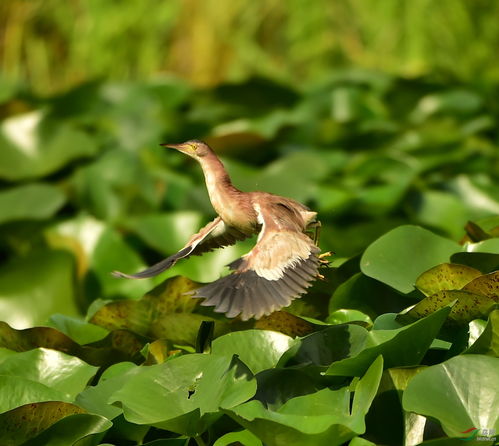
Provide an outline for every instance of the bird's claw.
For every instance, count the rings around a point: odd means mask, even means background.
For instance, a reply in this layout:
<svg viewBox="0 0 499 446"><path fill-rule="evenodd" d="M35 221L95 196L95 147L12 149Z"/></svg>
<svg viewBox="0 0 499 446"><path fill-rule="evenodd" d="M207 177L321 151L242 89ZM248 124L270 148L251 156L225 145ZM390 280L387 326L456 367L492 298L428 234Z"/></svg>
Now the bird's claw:
<svg viewBox="0 0 499 446"><path fill-rule="evenodd" d="M330 257L335 254L334 253L329 251L322 253L318 256L319 260L319 263L327 265L331 262L325 258Z"/></svg>

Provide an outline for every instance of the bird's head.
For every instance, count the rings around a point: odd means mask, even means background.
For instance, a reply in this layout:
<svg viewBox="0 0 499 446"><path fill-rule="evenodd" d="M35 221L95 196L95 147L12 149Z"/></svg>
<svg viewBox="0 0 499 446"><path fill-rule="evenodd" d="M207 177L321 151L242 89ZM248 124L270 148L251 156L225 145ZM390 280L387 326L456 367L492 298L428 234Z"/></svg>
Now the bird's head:
<svg viewBox="0 0 499 446"><path fill-rule="evenodd" d="M190 140L184 143L176 144L161 144L161 146L175 149L197 160L213 152L210 147L205 143L201 141L197 140Z"/></svg>

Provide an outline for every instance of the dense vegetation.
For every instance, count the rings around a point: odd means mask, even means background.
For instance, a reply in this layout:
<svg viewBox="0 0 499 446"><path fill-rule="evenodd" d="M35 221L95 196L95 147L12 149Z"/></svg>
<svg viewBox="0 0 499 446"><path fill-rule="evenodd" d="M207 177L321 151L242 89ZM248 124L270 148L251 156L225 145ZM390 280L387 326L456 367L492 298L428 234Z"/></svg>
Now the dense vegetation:
<svg viewBox="0 0 499 446"><path fill-rule="evenodd" d="M198 85L214 85L225 80L240 80L254 74L294 82L313 82L326 77L340 66L353 66L418 77L429 72L444 79L450 77L473 82L498 80L497 49L499 45L499 3L494 0L411 0L368 0L319 0L257 1L183 0L124 2L113 0L1 0L0 5L0 73L8 79L24 79L39 92L60 91L90 78L101 77L116 79L148 79L154 73L172 72Z"/></svg>
<svg viewBox="0 0 499 446"><path fill-rule="evenodd" d="M493 444L499 437L499 117L498 24L499 3L489 0L340 1L228 2L213 0L117 2L113 0L3 0L0 4L0 445L79 445L176 445L317 446L420 445ZM177 251L213 215L199 166L180 154L158 147L161 142L180 142L195 138L205 139L221 156L237 186L244 190L265 190L298 199L320 213L320 249L334 252L319 281L289 307L257 321L230 320L183 294L228 272L223 266L249 250L254 240L181 262L158 278L132 282L111 277L111 270L134 272Z"/></svg>
<svg viewBox="0 0 499 446"><path fill-rule="evenodd" d="M297 89L262 78L201 90L171 79L147 83L92 82L53 97L40 97L24 89L2 91L0 218L3 262L0 272L0 302L3 322L0 326L0 428L2 444L89 444L183 444L192 437L200 444L325 444L417 444L430 438L443 438L437 444L452 444L453 438L498 428L498 309L499 217L497 107L484 90L461 85L443 85L430 79L407 80L358 70L338 71L326 82ZM182 293L219 276L225 265L252 246L247 243L185 261L155 280L127 281L110 277L111 270L134 271L177 250L198 227L213 214L197 164L157 145L204 136L222 156L236 184L244 190L260 189L293 197L318 210L322 221L321 248L335 252L322 280L291 307L255 322L243 323L213 313Z"/></svg>

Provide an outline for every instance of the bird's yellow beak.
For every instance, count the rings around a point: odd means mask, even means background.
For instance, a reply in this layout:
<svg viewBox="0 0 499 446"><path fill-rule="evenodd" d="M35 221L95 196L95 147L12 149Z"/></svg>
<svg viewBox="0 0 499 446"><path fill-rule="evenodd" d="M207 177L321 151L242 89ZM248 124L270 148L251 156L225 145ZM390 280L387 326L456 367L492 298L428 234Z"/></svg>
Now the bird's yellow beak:
<svg viewBox="0 0 499 446"><path fill-rule="evenodd" d="M195 153L195 148L192 144L186 143L175 144L163 143L164 144L160 144L160 146L174 149L191 156Z"/></svg>

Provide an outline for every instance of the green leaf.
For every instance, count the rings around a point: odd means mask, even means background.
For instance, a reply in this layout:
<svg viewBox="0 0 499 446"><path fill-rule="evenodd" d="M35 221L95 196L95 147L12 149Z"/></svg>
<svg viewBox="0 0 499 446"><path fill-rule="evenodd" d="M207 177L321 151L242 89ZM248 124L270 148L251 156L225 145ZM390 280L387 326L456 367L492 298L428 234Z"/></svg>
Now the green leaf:
<svg viewBox="0 0 499 446"><path fill-rule="evenodd" d="M374 400L366 420L367 424L367 430L370 434L370 438L375 439L378 443L394 445L403 444L413 444L422 440L424 431L425 423L424 417L411 413L406 412L402 410L402 395L409 381L425 367L413 367L411 368L393 368L385 370L383 374L376 398ZM385 428L389 425L390 429Z"/></svg>
<svg viewBox="0 0 499 446"><path fill-rule="evenodd" d="M462 353L471 354L480 354L489 355L495 357L499 357L499 310L496 309L490 313L487 323L484 330L471 346Z"/></svg>
<svg viewBox="0 0 499 446"><path fill-rule="evenodd" d="M294 368L290 367L288 368L278 368L268 369L261 372L256 376L257 382L257 392L254 398L264 404L268 409L275 410L282 406L285 402L292 398L313 393L324 387L324 385L318 374L314 373L311 367Z"/></svg>
<svg viewBox="0 0 499 446"><path fill-rule="evenodd" d="M122 388L112 395L110 401L118 401L122 404L125 417L128 421L138 424L151 424L161 428L188 435L196 435L201 433L221 415L219 408L230 408L242 403L252 397L256 390L256 384L250 371L236 358L221 356L198 354L193 354L172 359L162 364L150 366L128 379Z"/></svg>
<svg viewBox="0 0 499 446"><path fill-rule="evenodd" d="M488 273L499 269L499 254L486 253L476 252L461 252L463 253L458 253L451 256L451 259L453 263L465 264L481 271L484 273Z"/></svg>
<svg viewBox="0 0 499 446"><path fill-rule="evenodd" d="M21 406L32 403L48 401L65 401L70 402L70 398L68 398L64 392L50 388L43 384L25 378L13 376L4 376L0 375L0 413L7 412Z"/></svg>
<svg viewBox="0 0 499 446"><path fill-rule="evenodd" d="M444 263L434 267L427 271L426 271L417 278L415 286L427 296L431 295L442 290L459 290L474 279L482 275L480 271L465 265L461 265L448 263Z"/></svg>
<svg viewBox="0 0 499 446"><path fill-rule="evenodd" d="M444 91L431 94L422 97L417 106L413 112L413 119L420 121L424 120L437 113L443 113L463 115L471 114L479 109L483 103L483 98L473 91L465 89L449 89Z"/></svg>
<svg viewBox="0 0 499 446"><path fill-rule="evenodd" d="M244 427L270 446L279 445L339 445L365 431L364 417L367 412L377 390L383 367L382 357L377 359L371 366L362 379L358 382L352 405L352 411L350 411L350 393L347 386L336 390L324 389L308 395L300 396L290 399L275 411L266 409L260 401L253 400L235 407L231 410L225 410L228 414Z"/></svg>
<svg viewBox="0 0 499 446"><path fill-rule="evenodd" d="M34 327L29 329L19 330L14 329L4 322L0 321L0 347L4 347L9 349L21 352L33 349L39 347L61 351L80 358L90 364L98 366L107 366L115 362L127 360L137 360L140 356L140 351L143 347L145 342L129 331L122 331L118 330L111 333L105 338L90 345L82 347L67 336L57 330L50 327Z"/></svg>
<svg viewBox="0 0 499 446"><path fill-rule="evenodd" d="M0 192L0 224L6 222L27 219L41 220L46 219L52 216L61 208L65 201L64 195L60 189L49 184L39 183L33 183L12 188Z"/></svg>
<svg viewBox="0 0 499 446"><path fill-rule="evenodd" d="M189 211L159 214L152 214L133 218L125 223L128 228L132 230L140 237L151 247L167 255L170 255L180 250L194 233L198 232L202 224L202 217L200 213Z"/></svg>
<svg viewBox="0 0 499 446"><path fill-rule="evenodd" d="M90 414L75 414L63 418L55 423L43 432L23 445L28 446L37 446L43 444L49 444L52 446L65 446L73 444L77 444L78 440L86 439L90 436L106 432L113 424L105 418L98 415Z"/></svg>
<svg viewBox="0 0 499 446"><path fill-rule="evenodd" d="M341 309L330 313L326 321L329 324L339 324L353 322L355 321L359 322L363 322L370 326L372 325L372 321L370 317L360 311L356 310L348 309Z"/></svg>
<svg viewBox="0 0 499 446"><path fill-rule="evenodd" d="M75 295L73 279L74 269L72 256L65 252L48 250L32 251L29 256L16 258L0 268L0 304L2 308L2 318L9 323L19 328L23 328L45 322L50 315L55 312L62 312L69 315L76 315L78 312L75 301Z"/></svg>
<svg viewBox="0 0 499 446"><path fill-rule="evenodd" d="M498 302L499 298L494 298L461 290L443 290L429 296L422 300L408 311L400 314L397 318L398 322L406 323L429 315L455 301L457 301L453 306L449 316L449 322L460 324L468 324L471 320L481 318L486 318L491 308Z"/></svg>
<svg viewBox="0 0 499 446"><path fill-rule="evenodd" d="M76 342L81 345L88 344L105 338L109 333L109 331L103 328L90 323L85 322L79 319L61 314L54 314L50 316L48 325L67 335Z"/></svg>
<svg viewBox="0 0 499 446"><path fill-rule="evenodd" d="M373 319L379 315L388 312L399 311L407 307L408 302L407 298L402 296L392 288L361 273L356 273L347 280L337 287L330 300L329 305L329 313L346 308L359 311L367 315Z"/></svg>
<svg viewBox="0 0 499 446"><path fill-rule="evenodd" d="M278 332L261 330L248 330L229 333L214 340L212 344L212 354L219 355L231 356L235 354L247 365L253 374L275 367L283 353L293 345L295 341L290 337Z"/></svg>
<svg viewBox="0 0 499 446"><path fill-rule="evenodd" d="M4 120L0 127L0 144L3 148L0 152L0 178L11 180L16 180L41 177L56 171L74 159L95 155L97 151L96 142L74 124L49 118L44 112L39 110L14 116Z"/></svg>
<svg viewBox="0 0 499 446"><path fill-rule="evenodd" d="M414 211L417 217L418 222L426 226L443 229L446 234L457 240L461 237L463 227L469 219L469 210L465 204L457 197L451 193L432 190L426 190L419 195L417 200L414 204Z"/></svg>
<svg viewBox="0 0 499 446"><path fill-rule="evenodd" d="M499 238L494 238L486 240L480 242L466 245L466 250L471 253L480 253L499 254Z"/></svg>
<svg viewBox="0 0 499 446"><path fill-rule="evenodd" d="M49 244L53 247L67 250L72 253L76 261L77 277L95 283L93 290L86 282L89 300L94 300L97 295L101 297L111 297L122 296L136 298L149 290L153 283L151 279L133 281L119 280L111 275L112 270L131 271L136 271L145 267L138 254L127 245L116 231L101 221L87 216L81 216L58 223L46 230L45 235Z"/></svg>
<svg viewBox="0 0 499 446"><path fill-rule="evenodd" d="M355 438L351 440L348 446L376 446L375 443L373 443L367 440L360 437L355 437Z"/></svg>
<svg viewBox="0 0 499 446"><path fill-rule="evenodd" d="M292 366L295 365L315 365L321 367L326 367L333 363L357 354L364 348L366 338L368 337L368 331L364 328L358 325L352 324L342 324L328 327L318 332L306 336L293 345L281 358L280 365Z"/></svg>
<svg viewBox="0 0 499 446"><path fill-rule="evenodd" d="M43 384L49 388L63 393L67 399L73 400L79 392L83 390L89 381L96 373L98 369L85 363L78 358L53 350L39 348L7 357L0 364L0 375L19 377Z"/></svg>
<svg viewBox="0 0 499 446"><path fill-rule="evenodd" d="M352 416L360 416L365 417L369 409L378 390L383 371L383 358L380 354L370 366L362 378L360 379L355 388L355 392L352 407ZM365 430L365 424L363 429Z"/></svg>
<svg viewBox="0 0 499 446"><path fill-rule="evenodd" d="M326 372L327 375L346 376L360 376L378 355L383 355L386 368L418 365L433 341L447 317L451 309L449 307L445 307L427 317L407 326L398 329L388 330L373 330L368 333L362 343L361 348L357 347L355 353L346 358L332 363Z"/></svg>
<svg viewBox="0 0 499 446"><path fill-rule="evenodd" d="M461 355L437 365L429 367L414 377L410 382L403 396L403 406L405 410L414 412L437 419L448 436L453 437L464 437L463 431L472 427L480 429L499 429L499 415L496 409L499 405L499 390L497 386L499 379L499 359L480 355Z"/></svg>
<svg viewBox="0 0 499 446"><path fill-rule="evenodd" d="M402 293L408 293L413 291L415 281L423 272L440 263L448 262L451 255L462 250L460 246L454 242L436 235L425 229L415 226L407 225L398 227L380 237L367 248L361 259L361 270L366 275L389 285Z"/></svg>
<svg viewBox="0 0 499 446"><path fill-rule="evenodd" d="M213 445L214 446L227 446L235 444L240 444L244 446L262 446L262 441L248 430L243 430L241 431L228 433L217 439Z"/></svg>
<svg viewBox="0 0 499 446"><path fill-rule="evenodd" d="M130 378L140 373L141 368L132 363L126 362L120 362L108 368L101 377L97 385L86 387L76 398L75 402L81 407L92 413L100 415L112 420L124 412L120 407L111 405L109 401L111 395L123 387Z"/></svg>

